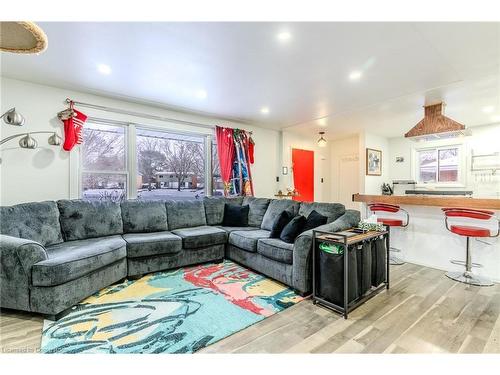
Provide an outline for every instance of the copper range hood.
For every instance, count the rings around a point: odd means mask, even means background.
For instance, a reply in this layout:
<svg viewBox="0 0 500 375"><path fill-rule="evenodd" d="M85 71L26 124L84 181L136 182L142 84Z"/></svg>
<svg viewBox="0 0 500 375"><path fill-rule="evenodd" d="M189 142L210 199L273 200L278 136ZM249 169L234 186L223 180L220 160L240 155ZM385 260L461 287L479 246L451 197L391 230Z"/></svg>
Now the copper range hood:
<svg viewBox="0 0 500 375"><path fill-rule="evenodd" d="M468 135L468 133L465 129L465 125L459 123L448 117L444 116L443 111L445 105L444 101L439 103L424 106L424 118L405 134L405 137L414 140L431 140L456 137Z"/></svg>

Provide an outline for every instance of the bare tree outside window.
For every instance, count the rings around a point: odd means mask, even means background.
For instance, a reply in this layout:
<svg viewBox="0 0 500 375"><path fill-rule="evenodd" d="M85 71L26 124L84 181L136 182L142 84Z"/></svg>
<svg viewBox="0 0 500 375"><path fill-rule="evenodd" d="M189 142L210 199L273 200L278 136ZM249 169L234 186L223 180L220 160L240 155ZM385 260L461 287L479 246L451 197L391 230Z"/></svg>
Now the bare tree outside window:
<svg viewBox="0 0 500 375"><path fill-rule="evenodd" d="M86 199L96 200L117 201L125 199L127 194L127 188L126 155L125 151L126 147L125 130L123 127L106 125L91 123L87 123L83 130L82 159L82 172L81 177L82 197Z"/></svg>
<svg viewBox="0 0 500 375"><path fill-rule="evenodd" d="M153 130L137 129L137 159L138 173L137 190L138 198L146 200L169 199L179 200L184 199L198 199L204 195L205 181L205 163L204 140L203 136L190 136Z"/></svg>

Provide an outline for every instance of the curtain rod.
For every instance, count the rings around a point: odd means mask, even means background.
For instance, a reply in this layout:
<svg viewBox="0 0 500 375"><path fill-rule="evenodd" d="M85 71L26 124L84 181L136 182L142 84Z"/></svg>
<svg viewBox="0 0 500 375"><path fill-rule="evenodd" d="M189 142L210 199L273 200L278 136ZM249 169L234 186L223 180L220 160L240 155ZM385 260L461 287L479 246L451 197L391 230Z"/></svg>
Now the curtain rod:
<svg viewBox="0 0 500 375"><path fill-rule="evenodd" d="M209 125L176 119L160 116L144 113L125 110L99 105L81 102L77 101L67 98L65 103L70 104L68 103L72 102L77 105L84 107L98 110L102 111L116 113L155 120L166 122L176 123L178 124L205 128L210 129L214 129L216 125Z"/></svg>

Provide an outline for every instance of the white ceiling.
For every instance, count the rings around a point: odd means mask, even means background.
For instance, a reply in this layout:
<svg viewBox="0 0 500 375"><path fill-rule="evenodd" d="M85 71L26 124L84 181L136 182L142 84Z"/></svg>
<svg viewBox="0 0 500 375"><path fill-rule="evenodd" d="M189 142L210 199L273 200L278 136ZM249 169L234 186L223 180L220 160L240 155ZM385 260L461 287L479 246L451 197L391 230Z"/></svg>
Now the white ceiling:
<svg viewBox="0 0 500 375"><path fill-rule="evenodd" d="M446 114L458 121L472 126L491 122L492 115L500 115L500 23L80 23L39 23L48 35L49 47L45 53L35 56L1 54L1 71L4 76L79 90L96 92L200 112L231 119L240 119L275 128L288 128L308 135L324 128L329 138L336 138L363 129L385 136L400 136L421 119L423 103L446 100ZM98 73L96 66L103 63L109 65L113 71L109 76ZM276 36L281 31L288 31L292 37L286 42L280 42ZM362 71L363 77L354 83L348 77L353 70ZM485 106L495 106L494 113L484 114L481 109ZM270 108L268 114L261 114L263 106ZM207 98L199 97L204 90Z"/></svg>

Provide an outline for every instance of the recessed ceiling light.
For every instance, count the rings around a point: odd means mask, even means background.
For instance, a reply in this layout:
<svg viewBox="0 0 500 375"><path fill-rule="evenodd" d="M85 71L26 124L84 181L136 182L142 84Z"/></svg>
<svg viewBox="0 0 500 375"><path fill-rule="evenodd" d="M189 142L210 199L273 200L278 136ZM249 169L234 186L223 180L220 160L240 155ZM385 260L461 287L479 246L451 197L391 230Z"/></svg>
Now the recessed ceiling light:
<svg viewBox="0 0 500 375"><path fill-rule="evenodd" d="M282 42L284 42L290 40L292 35L287 31L283 31L277 34L277 39Z"/></svg>
<svg viewBox="0 0 500 375"><path fill-rule="evenodd" d="M485 113L492 113L494 110L494 106L486 106L482 108L482 111Z"/></svg>
<svg viewBox="0 0 500 375"><path fill-rule="evenodd" d="M324 117L325 118L321 118L317 120L318 124L321 126L326 126L326 118Z"/></svg>
<svg viewBox="0 0 500 375"><path fill-rule="evenodd" d="M262 107L260 111L262 112L260 113L267 114L269 113L269 108L267 107Z"/></svg>
<svg viewBox="0 0 500 375"><path fill-rule="evenodd" d="M105 75L109 75L111 73L111 69L109 65L103 64L98 64L97 67L98 72Z"/></svg>
<svg viewBox="0 0 500 375"><path fill-rule="evenodd" d="M349 78L351 81L355 81L360 79L362 76L362 72L357 70L354 71L353 71L349 74Z"/></svg>
<svg viewBox="0 0 500 375"><path fill-rule="evenodd" d="M495 115L491 117L491 121L496 122L500 122L500 115Z"/></svg>
<svg viewBox="0 0 500 375"><path fill-rule="evenodd" d="M207 92L205 90L201 89L197 90L195 94L197 98L201 99L205 99L207 96Z"/></svg>

